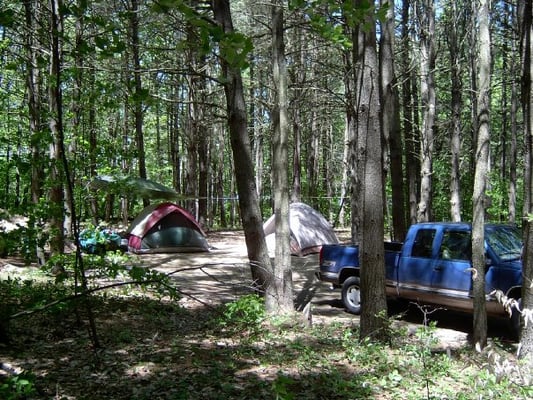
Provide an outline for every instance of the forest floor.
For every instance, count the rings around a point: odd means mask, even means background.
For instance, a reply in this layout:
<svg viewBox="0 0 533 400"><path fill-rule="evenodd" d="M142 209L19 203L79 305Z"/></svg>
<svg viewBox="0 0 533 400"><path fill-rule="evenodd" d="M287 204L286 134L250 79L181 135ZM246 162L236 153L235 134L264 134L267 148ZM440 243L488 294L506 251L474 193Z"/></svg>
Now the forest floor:
<svg viewBox="0 0 533 400"><path fill-rule="evenodd" d="M340 301L340 292L317 280L314 274L318 265L318 254L292 258L294 292L297 311L301 311L310 303L310 318L296 317L282 328L260 327L260 332L245 326L236 331L224 322L224 305L250 293L252 281L242 231L208 233L211 251L207 253L141 255L133 257L134 263L170 274L182 297L178 302L159 299L148 292L122 288L93 298L92 303L99 347L95 349L87 324L87 315L77 307L36 314L14 320L9 328L10 343L0 344L1 376L30 371L36 393L28 399L132 399L321 398L349 398L352 388L335 374L347 377L359 374L357 365L339 353L348 331L357 329L359 318L345 312ZM437 327L432 333L431 353L459 354L468 347L469 317L440 312ZM395 329L405 328L408 337L413 337L425 318L420 309L411 307L401 318L394 318ZM0 260L0 277L17 277L28 269L13 260ZM380 395L365 387L365 392L352 398L403 398L386 390ZM496 338L501 333L497 323L490 331ZM332 388L331 383L323 380L334 380L339 387Z"/></svg>

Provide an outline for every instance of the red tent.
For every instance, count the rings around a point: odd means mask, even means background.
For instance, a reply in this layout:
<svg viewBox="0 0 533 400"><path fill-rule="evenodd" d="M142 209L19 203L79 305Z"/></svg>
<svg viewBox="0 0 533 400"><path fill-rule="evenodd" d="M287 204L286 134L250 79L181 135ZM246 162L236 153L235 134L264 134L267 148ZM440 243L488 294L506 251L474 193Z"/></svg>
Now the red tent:
<svg viewBox="0 0 533 400"><path fill-rule="evenodd" d="M199 224L191 214L176 204L166 202L159 204L151 205L145 208L134 220L131 224L128 230L128 250L132 252L141 253L170 252L205 252L210 250L206 238L206 236Z"/></svg>

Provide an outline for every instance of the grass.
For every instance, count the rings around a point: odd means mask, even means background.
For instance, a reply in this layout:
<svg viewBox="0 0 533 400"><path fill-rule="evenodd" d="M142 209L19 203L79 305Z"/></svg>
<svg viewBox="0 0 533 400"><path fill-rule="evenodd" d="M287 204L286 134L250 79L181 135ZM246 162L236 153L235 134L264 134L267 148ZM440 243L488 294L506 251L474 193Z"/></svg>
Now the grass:
<svg viewBox="0 0 533 400"><path fill-rule="evenodd" d="M432 351L433 327L425 327L415 335L391 328L391 343L381 344L358 340L358 326L344 323L320 324L308 327L296 318L292 321L267 320L260 300L253 296L244 296L237 301L215 308L209 308L199 304L194 307L184 308L173 302L130 291L127 296L118 293L95 296L93 306L102 349L93 349L88 337L84 313L73 304L12 321L9 327L10 343L0 347L0 353L4 365L11 365L25 374L5 375L0 386L0 397L7 399L137 399L401 399L524 399L533 397L533 389L497 370L486 355L474 353L467 349L450 354ZM37 290L27 283L21 283L10 292L19 299L28 297L30 293L37 293L40 301L45 297L46 285ZM498 353L502 360L513 360L512 350L494 342L490 354ZM9 304L16 304L13 297Z"/></svg>
<svg viewBox="0 0 533 400"><path fill-rule="evenodd" d="M182 302L167 296L168 290L153 293L146 287L126 286L98 292L90 297L100 348L94 348L88 332L86 309L79 301L59 302L52 307L45 306L72 293L72 281L53 282L48 275L35 268L23 269L32 273L17 277L18 266L0 278L0 399L11 400L25 399L86 400L269 399L287 400L294 399L533 399L533 388L525 384L523 377L528 375L514 358L514 348L494 341L485 353L477 353L465 348L452 352L444 352L435 347L435 326L426 326L413 333L392 322L388 325L388 344L359 341L358 326L353 321L307 324L298 314L285 318L267 318L262 300L254 295L243 295L235 301L213 307L194 301ZM141 272L144 278L148 270L130 268L123 272L120 259L95 265L111 278ZM6 317L27 309L40 309L35 313L24 314L6 324ZM2 343L6 333L10 341ZM91 279L101 279L98 273Z"/></svg>

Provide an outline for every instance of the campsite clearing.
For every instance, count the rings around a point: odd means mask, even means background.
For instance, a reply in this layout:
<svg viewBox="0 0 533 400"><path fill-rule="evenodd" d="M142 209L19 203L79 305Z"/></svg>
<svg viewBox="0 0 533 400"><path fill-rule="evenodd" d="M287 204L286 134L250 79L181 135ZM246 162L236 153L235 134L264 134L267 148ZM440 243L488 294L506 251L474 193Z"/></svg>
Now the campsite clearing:
<svg viewBox="0 0 533 400"><path fill-rule="evenodd" d="M92 352L85 324L76 323L76 316L68 306L62 314L44 313L33 316L30 325L25 318L14 321L12 344L0 348L3 363L16 369L30 371L34 376L42 398L87 399L169 399L274 398L270 390L276 381L286 376L292 377L290 389L295 393L314 393L304 398L313 398L320 393L326 398L345 398L349 396L331 397L339 387L331 386L332 382L352 382L346 389L353 388L353 377L360 373L371 374L368 365L351 362L339 348L338 343L357 343L357 339L342 336L355 331L360 319L345 312L336 292L314 277L318 262L318 254L292 258L295 299L298 310L310 302L313 329L302 329L297 320L294 327L274 331L259 341L246 329L233 332L234 327L219 324L223 308L218 306L250 292L251 279L243 233L239 231L208 233L209 253L135 254L134 259L141 265L169 273L183 296L179 303L157 299L135 290L94 297L94 310L101 349ZM463 324L466 330L459 329L448 320L433 333L438 342L434 347L436 354L465 347L469 324ZM422 316L408 316L394 323L407 328L411 334L419 327ZM0 269L15 274L29 268L3 264ZM406 341L416 335L406 335Z"/></svg>
<svg viewBox="0 0 533 400"><path fill-rule="evenodd" d="M252 280L243 232L239 231L207 232L208 242L211 247L209 253L149 254L142 255L137 258L143 265L167 273L179 271L173 275L183 296L179 304L188 309L194 309L206 306L213 306L236 300L241 296L251 292ZM359 317L346 312L339 298L337 291L331 289L330 285L320 281L314 276L318 266L318 252L301 257L292 256L292 274L296 311L302 311L308 304L312 317L312 324L325 324L338 323L349 326L359 324ZM453 314L452 317L439 315L443 320L436 332L437 348L458 348L466 345L470 324L464 317ZM415 307L411 307L410 313L396 323L405 325L413 333L421 324L424 316ZM393 313L405 311L400 304L391 304ZM346 236L346 232L337 232L340 239Z"/></svg>

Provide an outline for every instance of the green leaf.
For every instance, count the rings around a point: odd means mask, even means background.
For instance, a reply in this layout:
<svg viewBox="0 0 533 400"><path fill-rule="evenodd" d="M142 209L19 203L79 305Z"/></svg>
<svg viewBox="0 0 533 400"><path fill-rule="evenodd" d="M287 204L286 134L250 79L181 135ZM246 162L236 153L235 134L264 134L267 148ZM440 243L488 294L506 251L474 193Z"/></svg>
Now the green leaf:
<svg viewBox="0 0 533 400"><path fill-rule="evenodd" d="M14 26L17 21L14 10L8 9L4 10L0 10L0 26L6 27L10 28Z"/></svg>

